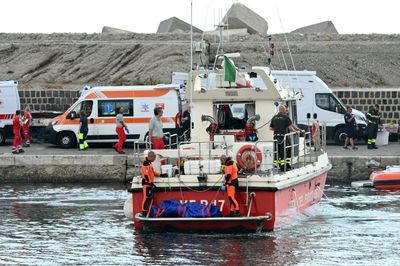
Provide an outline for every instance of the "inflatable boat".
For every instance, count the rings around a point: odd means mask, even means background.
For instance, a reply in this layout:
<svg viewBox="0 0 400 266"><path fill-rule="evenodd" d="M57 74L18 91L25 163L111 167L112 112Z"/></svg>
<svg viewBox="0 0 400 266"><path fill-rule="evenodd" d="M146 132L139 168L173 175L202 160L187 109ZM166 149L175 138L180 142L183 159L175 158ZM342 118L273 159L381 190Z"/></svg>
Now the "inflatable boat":
<svg viewBox="0 0 400 266"><path fill-rule="evenodd" d="M370 174L369 180L352 182L352 186L357 187L373 187L377 189L388 190L395 190L400 189L400 165L396 165L392 166L388 166L385 170L381 171L375 171Z"/></svg>

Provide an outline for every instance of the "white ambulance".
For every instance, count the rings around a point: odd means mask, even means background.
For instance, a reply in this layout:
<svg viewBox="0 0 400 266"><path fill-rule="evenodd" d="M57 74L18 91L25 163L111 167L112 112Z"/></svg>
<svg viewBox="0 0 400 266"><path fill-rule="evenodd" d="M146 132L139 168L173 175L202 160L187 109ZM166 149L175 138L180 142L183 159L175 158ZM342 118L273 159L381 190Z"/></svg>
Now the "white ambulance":
<svg viewBox="0 0 400 266"><path fill-rule="evenodd" d="M53 119L50 123L47 132L47 140L51 143L67 148L76 146L78 141L79 121L79 114L81 110L85 110L87 114L89 131L87 141L93 143L116 142L118 138L116 132L116 110L119 106L124 108L124 120L128 127L127 142L132 142L136 140L145 140L148 134L148 128L150 119L154 116L153 110L157 107L164 109L164 113L162 119L164 131L174 135L178 131L176 122L177 118L181 113L181 103L179 93L179 85L173 85L134 86L119 86L85 87L79 99L62 115Z"/></svg>
<svg viewBox="0 0 400 266"><path fill-rule="evenodd" d="M15 115L16 110L20 110L20 100L18 92L18 82L13 80L9 81L0 81L0 145L3 145L5 143L6 139L13 136L12 121Z"/></svg>
<svg viewBox="0 0 400 266"><path fill-rule="evenodd" d="M344 114L346 113L346 107L335 95L329 87L317 76L315 71L297 71L273 70L272 74L282 85L290 88L295 92L302 93L303 97L296 102L297 106L297 119L299 127L305 129L311 125L314 116L317 116L318 121L325 123L327 132L326 134L327 140L332 140L339 145L343 145L344 139L346 138L344 118ZM365 115L361 112L355 109L353 109L356 121L361 130L357 133L360 138L364 137L367 123Z"/></svg>

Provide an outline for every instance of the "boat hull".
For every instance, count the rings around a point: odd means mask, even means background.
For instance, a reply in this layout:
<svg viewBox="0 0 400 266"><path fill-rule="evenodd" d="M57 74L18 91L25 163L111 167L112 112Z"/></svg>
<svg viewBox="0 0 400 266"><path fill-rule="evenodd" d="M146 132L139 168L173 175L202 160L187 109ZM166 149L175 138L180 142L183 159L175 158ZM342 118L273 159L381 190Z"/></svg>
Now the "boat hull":
<svg viewBox="0 0 400 266"><path fill-rule="evenodd" d="M386 172L384 171L380 172L375 172L372 178L372 183L374 188L384 190L399 190L400 188L400 172Z"/></svg>
<svg viewBox="0 0 400 266"><path fill-rule="evenodd" d="M327 177L327 172L323 172L300 182L282 187L245 187L241 186L236 193L240 208L241 215L254 217L259 216L271 215L271 219L265 222L261 229L264 231L270 231L274 229L293 215L303 212L309 207L320 202ZM156 191L153 203L158 207L162 201L171 199L183 202L196 202L204 204L213 204L219 207L222 212L223 216L228 216L230 211L228 196L225 191L220 191L218 187L200 188L176 187ZM142 212L142 206L143 195L141 189L135 189L131 191L131 203L127 205L136 229L143 229L143 222L137 219L136 215ZM234 228L253 229L254 225L250 226L241 221L236 221L233 223L218 224L208 223L192 223L198 226L191 226L190 230L228 230ZM188 230L188 224L182 221L181 223L175 223L172 227L177 230ZM158 229L166 229L171 228L171 224L167 223L158 223ZM245 183L245 177L238 182ZM252 194L254 197L250 205Z"/></svg>

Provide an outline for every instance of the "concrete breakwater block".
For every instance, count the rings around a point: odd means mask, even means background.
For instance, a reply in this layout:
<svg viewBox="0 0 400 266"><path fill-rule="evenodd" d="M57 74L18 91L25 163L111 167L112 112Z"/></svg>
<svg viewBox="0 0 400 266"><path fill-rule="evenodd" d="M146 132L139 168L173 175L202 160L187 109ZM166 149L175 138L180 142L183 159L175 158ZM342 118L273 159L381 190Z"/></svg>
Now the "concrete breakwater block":
<svg viewBox="0 0 400 266"><path fill-rule="evenodd" d="M368 179L371 172L378 169L369 168L367 165L372 159L380 163L380 165L384 167L390 165L396 165L400 164L400 156L394 155L392 156L330 156L329 158L332 164L332 168L329 172L328 177L329 179L338 181L349 182L357 180L363 180Z"/></svg>
<svg viewBox="0 0 400 266"><path fill-rule="evenodd" d="M12 155L2 155L0 162L0 182L27 182L31 183L40 182L60 183L69 182L125 182L127 170L127 157L114 155L20 155L16 156Z"/></svg>

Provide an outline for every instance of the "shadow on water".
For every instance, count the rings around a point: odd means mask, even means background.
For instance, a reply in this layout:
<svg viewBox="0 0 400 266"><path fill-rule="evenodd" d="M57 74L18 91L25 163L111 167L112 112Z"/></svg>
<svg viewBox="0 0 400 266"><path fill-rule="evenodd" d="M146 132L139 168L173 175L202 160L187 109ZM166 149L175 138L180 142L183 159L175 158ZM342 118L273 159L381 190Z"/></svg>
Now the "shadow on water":
<svg viewBox="0 0 400 266"><path fill-rule="evenodd" d="M288 218L277 231L254 234L205 234L140 232L135 230L130 222L124 217L122 206L128 194L124 185L99 184L95 185L45 185L9 185L0 187L0 264L52 265L56 264L131 265L135 264L160 265L194 264L199 265L347 265L371 265L378 264L395 265L397 261L396 254L400 254L399 234L400 221L399 192L381 191L366 189L359 190L343 185L328 185L325 190L326 196L319 205L313 207L303 214ZM376 252L377 244L381 248Z"/></svg>

